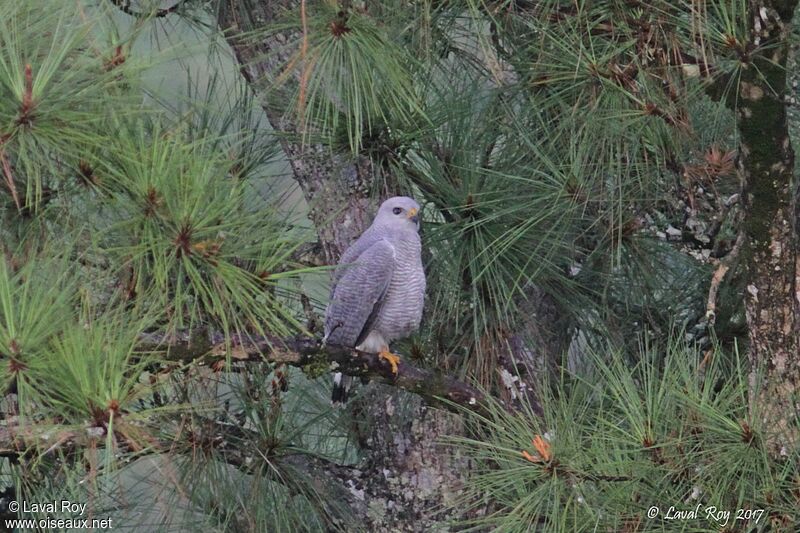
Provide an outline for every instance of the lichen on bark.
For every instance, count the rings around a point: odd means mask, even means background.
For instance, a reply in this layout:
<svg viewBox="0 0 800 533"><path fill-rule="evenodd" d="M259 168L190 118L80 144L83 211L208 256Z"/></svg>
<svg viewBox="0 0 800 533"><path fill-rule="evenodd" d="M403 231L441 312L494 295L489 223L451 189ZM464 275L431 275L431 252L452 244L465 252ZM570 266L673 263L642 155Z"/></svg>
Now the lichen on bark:
<svg viewBox="0 0 800 533"><path fill-rule="evenodd" d="M796 315L797 235L794 221L796 205L793 185L794 153L789 136L785 99L788 44L791 19L798 0L752 4L748 14L754 39L760 39L760 43L742 65L738 97L728 101L738 106L737 119L741 145L739 163L744 179L745 220L743 229L747 238L743 252L744 264L749 268L745 303L749 334L749 352L753 368L751 379L753 414L770 434L768 441L778 453L788 445L796 445L798 441L796 423L798 408L797 394L800 389L800 366L798 332L799 321Z"/></svg>

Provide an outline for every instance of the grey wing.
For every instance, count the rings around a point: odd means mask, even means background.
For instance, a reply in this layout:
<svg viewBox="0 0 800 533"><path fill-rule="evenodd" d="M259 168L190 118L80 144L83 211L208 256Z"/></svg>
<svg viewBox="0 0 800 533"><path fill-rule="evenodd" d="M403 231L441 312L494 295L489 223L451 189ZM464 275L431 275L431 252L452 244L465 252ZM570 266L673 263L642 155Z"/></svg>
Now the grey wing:
<svg viewBox="0 0 800 533"><path fill-rule="evenodd" d="M339 265L349 265L353 263L360 257L363 252L378 242L384 240L381 234L370 227L354 242L345 250L339 260ZM350 267L345 266L334 270L333 277L334 281L331 292L331 297L337 283Z"/></svg>
<svg viewBox="0 0 800 533"><path fill-rule="evenodd" d="M368 333L367 329L376 317L384 298L394 270L395 256L395 249L387 240L379 239L363 250L350 266L345 266L332 291L331 299L326 312L325 328L326 342L353 347Z"/></svg>

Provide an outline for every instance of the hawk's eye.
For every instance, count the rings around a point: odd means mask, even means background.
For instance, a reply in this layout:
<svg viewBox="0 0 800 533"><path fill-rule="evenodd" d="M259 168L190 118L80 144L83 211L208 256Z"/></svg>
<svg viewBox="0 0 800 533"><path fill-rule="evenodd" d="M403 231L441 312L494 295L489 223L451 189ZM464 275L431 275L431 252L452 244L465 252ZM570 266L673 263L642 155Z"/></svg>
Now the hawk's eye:
<svg viewBox="0 0 800 533"><path fill-rule="evenodd" d="M402 212L402 208L398 207L396 207L392 209L393 214L398 215Z"/></svg>

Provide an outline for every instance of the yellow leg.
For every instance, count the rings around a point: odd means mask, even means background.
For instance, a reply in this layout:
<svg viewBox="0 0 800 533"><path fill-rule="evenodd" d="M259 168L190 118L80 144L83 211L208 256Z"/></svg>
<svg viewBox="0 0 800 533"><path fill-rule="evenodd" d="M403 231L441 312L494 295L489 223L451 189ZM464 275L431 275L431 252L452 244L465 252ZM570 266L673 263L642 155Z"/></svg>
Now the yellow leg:
<svg viewBox="0 0 800 533"><path fill-rule="evenodd" d="M390 352L388 346L382 348L378 355L380 359L384 359L388 361L392 368L393 375L398 373L398 364L400 361L400 356L397 355Z"/></svg>

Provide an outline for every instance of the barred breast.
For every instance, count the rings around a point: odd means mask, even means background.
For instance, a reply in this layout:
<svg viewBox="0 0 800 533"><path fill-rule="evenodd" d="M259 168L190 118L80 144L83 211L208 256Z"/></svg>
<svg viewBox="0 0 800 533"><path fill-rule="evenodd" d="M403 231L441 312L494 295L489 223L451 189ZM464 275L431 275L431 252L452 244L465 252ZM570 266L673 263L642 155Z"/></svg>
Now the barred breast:
<svg viewBox="0 0 800 533"><path fill-rule="evenodd" d="M395 260L395 268L374 328L382 334L387 342L408 336L418 329L422 315L426 282L421 259L421 247L419 236L415 233L412 237L391 243L396 247Z"/></svg>

